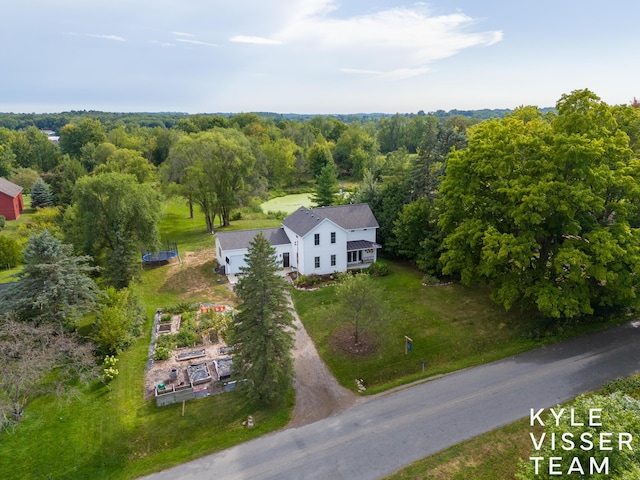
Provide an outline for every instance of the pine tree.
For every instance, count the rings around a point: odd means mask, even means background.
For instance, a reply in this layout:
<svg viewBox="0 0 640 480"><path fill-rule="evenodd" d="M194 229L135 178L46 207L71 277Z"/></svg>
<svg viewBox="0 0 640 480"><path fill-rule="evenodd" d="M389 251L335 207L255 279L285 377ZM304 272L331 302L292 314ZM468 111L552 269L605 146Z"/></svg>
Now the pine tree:
<svg viewBox="0 0 640 480"><path fill-rule="evenodd" d="M333 204L337 190L336 186L337 182L337 170L334 162L329 162L322 168L320 173L316 178L317 183L316 186L316 190L311 200L318 206L329 206Z"/></svg>
<svg viewBox="0 0 640 480"><path fill-rule="evenodd" d="M93 309L99 291L97 286L90 276L97 269L87 264L91 258L87 256L73 256L73 245L63 244L46 229L41 232L32 234L28 241L24 251L24 270L18 274L20 280L14 283L0 294L0 314L14 310L21 318L57 325L62 329L73 325L73 320Z"/></svg>
<svg viewBox="0 0 640 480"><path fill-rule="evenodd" d="M236 376L247 380L243 386L248 398L253 402L263 405L274 405L283 401L292 384L293 374L293 362L291 354L293 343L292 325L293 319L286 294L287 283L278 273L279 268L274 250L261 232L253 240L246 258L247 267L241 268L243 275L234 289L240 301L239 311L234 320L234 341L236 346L233 369Z"/></svg>
<svg viewBox="0 0 640 480"><path fill-rule="evenodd" d="M34 208L38 208L49 207L54 205L54 199L52 191L50 187L42 178L38 177L33 186L31 192L31 206Z"/></svg>

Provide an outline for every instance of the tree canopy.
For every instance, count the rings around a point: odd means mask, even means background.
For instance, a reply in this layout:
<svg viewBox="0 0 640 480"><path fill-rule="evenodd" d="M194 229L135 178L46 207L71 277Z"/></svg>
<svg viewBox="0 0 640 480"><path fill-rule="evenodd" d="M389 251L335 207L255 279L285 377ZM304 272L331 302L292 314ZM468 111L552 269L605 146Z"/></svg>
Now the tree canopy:
<svg viewBox="0 0 640 480"><path fill-rule="evenodd" d="M71 245L64 244L46 229L31 235L24 251L24 269L18 275L19 280L0 294L0 313L17 312L20 317L42 323L54 324L62 329L73 325L73 320L93 309L98 293L97 286L90 276L97 269L89 264L90 258L86 256L75 256Z"/></svg>
<svg viewBox="0 0 640 480"><path fill-rule="evenodd" d="M74 203L65 213L65 227L67 235L81 252L93 256L104 269L104 274L109 284L118 288L126 287L138 271L137 263L141 249L154 250L158 243L158 230L157 225L160 215L160 200L158 194L150 184L140 184L133 175L113 172L91 176L85 176L78 179L73 195Z"/></svg>
<svg viewBox="0 0 640 480"><path fill-rule="evenodd" d="M640 161L632 155L628 136L618 125L609 106L588 90L565 94L557 104L558 115L549 120L534 108L522 108L504 119L486 121L470 129L469 149L452 152L440 190L442 211L439 222L446 236L442 261L444 274L459 274L464 283L487 282L493 286L492 297L507 309L516 304L535 307L544 315L554 317L571 317L593 313L598 306L625 306L635 298L638 279L635 273L640 265L639 195Z"/></svg>

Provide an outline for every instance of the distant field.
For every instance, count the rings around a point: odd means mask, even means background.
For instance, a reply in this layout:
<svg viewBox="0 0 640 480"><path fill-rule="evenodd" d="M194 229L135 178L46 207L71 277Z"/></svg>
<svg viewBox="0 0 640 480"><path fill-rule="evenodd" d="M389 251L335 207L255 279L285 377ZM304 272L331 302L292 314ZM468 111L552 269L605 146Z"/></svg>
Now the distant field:
<svg viewBox="0 0 640 480"><path fill-rule="evenodd" d="M312 193L306 193L302 194L295 194L278 197L261 204L261 208L265 213L270 211L275 212L280 211L288 213L292 213L297 210L300 206L304 206L310 208L314 205L311 199Z"/></svg>

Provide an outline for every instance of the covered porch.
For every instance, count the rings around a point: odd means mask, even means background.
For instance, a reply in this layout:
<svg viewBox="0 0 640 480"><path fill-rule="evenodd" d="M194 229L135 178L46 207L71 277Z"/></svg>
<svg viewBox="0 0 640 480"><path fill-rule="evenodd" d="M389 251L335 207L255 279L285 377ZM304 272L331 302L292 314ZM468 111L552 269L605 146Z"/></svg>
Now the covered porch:
<svg viewBox="0 0 640 480"><path fill-rule="evenodd" d="M377 243L365 240L347 241L347 270L359 269L363 269L368 267L377 260L377 249L382 247Z"/></svg>

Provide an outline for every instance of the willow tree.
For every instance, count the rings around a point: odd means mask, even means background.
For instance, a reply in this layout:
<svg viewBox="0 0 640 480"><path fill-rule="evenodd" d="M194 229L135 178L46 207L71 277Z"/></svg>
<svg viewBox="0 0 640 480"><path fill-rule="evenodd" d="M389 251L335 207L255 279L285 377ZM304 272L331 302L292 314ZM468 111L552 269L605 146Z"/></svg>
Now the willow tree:
<svg viewBox="0 0 640 480"><path fill-rule="evenodd" d="M273 405L283 401L287 392L291 388L293 377L293 362L291 352L293 345L293 337L292 330L293 320L287 295L287 283L278 273L280 267L277 261L275 251L263 234L259 233L254 239L245 258L247 266L242 268L242 276L234 289L240 301L239 312L235 317L233 338L236 346L233 368L235 376L245 379L244 389L250 400L263 405Z"/></svg>
<svg viewBox="0 0 640 480"><path fill-rule="evenodd" d="M564 95L557 104L557 114L548 119L533 107L522 108L504 119L482 122L471 129L468 149L451 153L440 189L442 213L439 222L444 232L443 274L458 274L464 283L490 283L493 299L507 309L516 304L536 308L545 316L566 318L593 313L598 306L627 306L634 300L640 279L636 273L640 265L640 161L633 156L628 136L618 125L609 106L587 89Z"/></svg>
<svg viewBox="0 0 640 480"><path fill-rule="evenodd" d="M74 203L65 214L66 234L72 239L74 244L82 253L93 256L104 269L104 274L109 284L117 288L126 287L139 270L138 263L141 249L152 249L158 245L158 230L157 226L160 216L160 199L155 189L149 184L140 184L134 175L111 172L79 178L73 191Z"/></svg>
<svg viewBox="0 0 640 480"><path fill-rule="evenodd" d="M210 131L190 135L182 138L173 146L169 155L169 163L167 167L168 179L180 185L179 193L189 200L199 205L205 215L208 230L213 232L213 219L219 214L224 226L229 226L231 211L239 205L246 181L255 163L255 159L249 142L243 134L237 130L216 128Z"/></svg>

